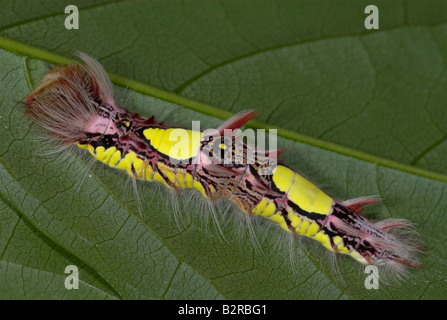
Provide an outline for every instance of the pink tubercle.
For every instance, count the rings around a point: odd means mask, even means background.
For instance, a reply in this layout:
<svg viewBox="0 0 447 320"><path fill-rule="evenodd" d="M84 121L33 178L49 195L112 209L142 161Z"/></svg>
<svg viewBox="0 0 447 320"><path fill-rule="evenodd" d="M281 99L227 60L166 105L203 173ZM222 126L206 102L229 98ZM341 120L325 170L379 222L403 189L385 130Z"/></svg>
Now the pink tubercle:
<svg viewBox="0 0 447 320"><path fill-rule="evenodd" d="M114 122L109 118L105 118L98 115L97 115L93 117L93 118L88 124L86 129L88 133L113 134L118 132Z"/></svg>

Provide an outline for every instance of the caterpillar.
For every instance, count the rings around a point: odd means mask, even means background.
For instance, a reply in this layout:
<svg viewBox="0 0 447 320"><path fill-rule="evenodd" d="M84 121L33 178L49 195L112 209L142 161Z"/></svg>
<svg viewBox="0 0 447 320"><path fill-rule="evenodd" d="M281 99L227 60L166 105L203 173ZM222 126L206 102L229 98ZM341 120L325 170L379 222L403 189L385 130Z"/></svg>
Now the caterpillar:
<svg viewBox="0 0 447 320"><path fill-rule="evenodd" d="M44 130L64 146L74 145L89 152L95 159L113 168L123 171L136 180L159 182L171 190L194 189L210 202L225 198L234 203L244 215L263 217L276 223L288 233L313 239L332 252L349 256L364 265L382 266L399 276L405 274L408 269L421 266L417 256L421 250L417 244L417 234L409 220L391 218L374 223L361 215L361 210L367 205L381 202L378 197L362 197L345 201L334 199L287 165L275 159L282 151L260 151L233 133L256 115L254 110L242 111L226 121L215 130L215 134L193 130L181 129L188 139L172 141L172 135L178 128L155 121L154 116L145 118L119 107L113 95L113 88L110 78L99 62L85 54L78 53L85 64L75 63L65 66L55 67L46 74L38 86L25 100L26 114Z"/></svg>

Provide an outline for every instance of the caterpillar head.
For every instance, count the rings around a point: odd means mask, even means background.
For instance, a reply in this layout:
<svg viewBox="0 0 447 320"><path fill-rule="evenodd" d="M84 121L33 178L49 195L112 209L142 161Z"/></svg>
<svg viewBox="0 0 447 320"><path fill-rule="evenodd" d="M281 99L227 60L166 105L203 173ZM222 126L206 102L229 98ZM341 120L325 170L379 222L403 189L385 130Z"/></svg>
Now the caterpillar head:
<svg viewBox="0 0 447 320"><path fill-rule="evenodd" d="M107 74L100 64L95 60L82 53L78 53L87 65L75 64L54 68L47 73L39 85L28 97L25 102L27 114L42 128L64 143L72 143L80 141L85 138L85 133L113 130L110 119L117 112L118 108L113 97L113 88Z"/></svg>

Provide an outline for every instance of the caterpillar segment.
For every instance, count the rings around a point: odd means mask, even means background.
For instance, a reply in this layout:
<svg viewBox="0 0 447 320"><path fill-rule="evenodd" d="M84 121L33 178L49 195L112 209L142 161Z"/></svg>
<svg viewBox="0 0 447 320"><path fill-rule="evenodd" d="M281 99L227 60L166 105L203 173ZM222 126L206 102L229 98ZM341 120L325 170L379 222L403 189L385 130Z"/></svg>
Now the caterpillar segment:
<svg viewBox="0 0 447 320"><path fill-rule="evenodd" d="M414 255L419 251L413 241L404 231L409 229L411 223L402 219L389 219L375 223L369 221L359 213L365 205L379 202L378 198L366 197L349 200L344 202L335 200L291 168L275 159L282 150L263 152L246 143L232 132L254 117L256 112L250 110L241 112L223 123L217 130L219 135L173 127L155 121L153 117L147 119L118 107L113 97L113 91L107 74L96 60L81 54L86 66L79 64L56 68L47 74L40 85L26 100L28 115L62 143L76 144L80 149L85 149L100 162L125 172L134 179L158 182L173 190L195 189L211 202L220 197L235 203L244 214L264 217L278 224L287 232L313 239L330 251L350 256L362 264L385 265L401 274L407 267L421 266Z"/></svg>

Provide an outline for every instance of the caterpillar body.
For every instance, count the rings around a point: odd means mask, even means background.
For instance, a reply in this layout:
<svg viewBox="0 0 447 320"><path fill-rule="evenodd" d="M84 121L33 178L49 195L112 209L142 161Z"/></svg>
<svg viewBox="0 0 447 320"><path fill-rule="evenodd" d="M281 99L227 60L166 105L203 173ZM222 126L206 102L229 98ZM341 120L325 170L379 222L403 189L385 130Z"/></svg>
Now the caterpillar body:
<svg viewBox="0 0 447 320"><path fill-rule="evenodd" d="M365 205L380 202L377 197L363 197L346 201L337 201L288 166L275 160L280 151L255 152L250 162L247 155L255 148L233 135L214 136L200 131L183 130L189 139L171 142L170 136L176 128L155 121L154 117L143 118L118 106L113 96L113 87L107 74L98 61L84 54L78 54L85 63L54 68L48 72L37 88L25 101L27 113L35 122L60 142L66 145L74 145L86 150L98 161L125 172L134 179L160 182L170 189L197 189L204 198L212 202L218 198L226 198L236 204L243 214L267 218L278 224L287 232L316 240L330 251L350 256L362 264L384 266L398 275L405 273L408 268L421 267L416 255L420 250L417 245L411 223L403 219L388 219L373 223L359 213ZM255 112L250 110L239 113L222 124L216 131L221 133L237 129L255 116ZM226 163L213 161L217 153L217 158L227 157ZM180 145L182 151L181 155L172 151Z"/></svg>

